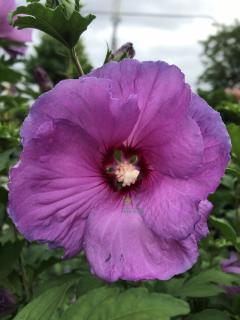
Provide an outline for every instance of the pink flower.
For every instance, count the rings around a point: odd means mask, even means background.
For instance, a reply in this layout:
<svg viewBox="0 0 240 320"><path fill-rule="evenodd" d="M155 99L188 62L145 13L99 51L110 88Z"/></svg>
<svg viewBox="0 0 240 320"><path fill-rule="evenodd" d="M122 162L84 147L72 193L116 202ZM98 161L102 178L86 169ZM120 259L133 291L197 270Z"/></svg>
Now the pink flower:
<svg viewBox="0 0 240 320"><path fill-rule="evenodd" d="M13 313L16 309L17 306L15 297L7 290L3 288L0 287L0 315L1 317L5 315L7 315Z"/></svg>
<svg viewBox="0 0 240 320"><path fill-rule="evenodd" d="M226 259L221 262L221 270L227 273L240 274L240 258L238 254L234 252L231 252L230 255L229 259ZM223 286L227 294L232 295L230 296L240 294L240 286Z"/></svg>
<svg viewBox="0 0 240 320"><path fill-rule="evenodd" d="M8 16L10 12L16 9L16 5L14 0L0 0L0 38L8 40L14 42L16 42L16 44L12 44L6 49L10 52L9 53L15 56L17 54L24 54L26 50L25 43L32 40L32 30L30 29L18 30L10 25L8 21Z"/></svg>
<svg viewBox="0 0 240 320"><path fill-rule="evenodd" d="M188 269L196 262L198 255L198 241L208 233L207 217L213 205L206 199L217 187L229 160L230 144L229 137L219 114L211 108L199 97L192 93L179 69L162 62L141 62L126 59L119 63L110 63L90 74L77 80L66 80L61 82L54 88L40 97L33 106L22 128L23 150L19 163L10 171L10 187L9 212L18 229L29 239L48 243L51 248L60 247L65 248L65 257L71 257L84 248L94 274L109 281L151 279L167 279Z"/></svg>
<svg viewBox="0 0 240 320"><path fill-rule="evenodd" d="M240 274L240 257L235 252L231 252L229 259L226 259L221 262L221 267L224 272L231 273Z"/></svg>
<svg viewBox="0 0 240 320"><path fill-rule="evenodd" d="M227 88L225 89L225 93L233 96L238 100L240 100L240 88L236 87L232 88Z"/></svg>

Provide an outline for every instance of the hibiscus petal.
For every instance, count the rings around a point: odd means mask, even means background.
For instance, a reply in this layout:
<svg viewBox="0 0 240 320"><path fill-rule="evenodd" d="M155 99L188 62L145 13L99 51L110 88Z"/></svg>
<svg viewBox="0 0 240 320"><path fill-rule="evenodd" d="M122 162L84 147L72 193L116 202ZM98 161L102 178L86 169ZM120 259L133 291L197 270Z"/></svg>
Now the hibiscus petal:
<svg viewBox="0 0 240 320"><path fill-rule="evenodd" d="M100 143L102 147L109 147L120 144L129 136L137 120L139 113L136 97L132 95L124 103L111 96L111 81L107 80L92 78L81 78L83 79L61 81L55 88L41 96L33 106L28 117L25 121L21 132L24 144L35 135L36 129L45 121L49 119L66 119L80 126Z"/></svg>
<svg viewBox="0 0 240 320"><path fill-rule="evenodd" d="M221 268L224 272L240 274L240 259L239 255L235 252L231 252L230 255L229 259L225 259L222 261L221 262Z"/></svg>
<svg viewBox="0 0 240 320"><path fill-rule="evenodd" d="M194 232L194 227L200 218L198 211L199 202L191 198L191 195L185 195L173 187L172 186L170 179L163 176L157 179L158 183L153 182L153 185L149 185L144 188L147 190L136 194L136 204L142 211L142 216L144 221L148 226L152 230L161 237L180 240L184 239Z"/></svg>
<svg viewBox="0 0 240 320"><path fill-rule="evenodd" d="M147 155L147 160L153 168L165 174L175 177L185 178L193 174L201 165L203 154L203 145L201 133L199 128L195 121L187 117L187 112L191 99L191 91L189 86L185 83L183 73L175 66L171 66L163 62L145 62L141 63L126 59L119 63L111 63L94 71L90 74L101 78L105 78L114 80L115 84L112 89L113 95L125 101L130 94L137 94L139 107L141 112L136 125L128 140L127 144L140 149Z"/></svg>
<svg viewBox="0 0 240 320"><path fill-rule="evenodd" d="M20 42L31 41L32 39L32 30L30 29L19 30L10 25L8 19L8 14L14 10L15 10L16 6L16 4L14 0L0 0L0 38L5 38L9 40ZM25 49L24 47L20 47L20 48L17 47L15 48L23 51Z"/></svg>
<svg viewBox="0 0 240 320"><path fill-rule="evenodd" d="M108 281L115 281L119 279L130 280L155 279L166 280L177 274L184 272L190 268L196 261L198 254L196 240L192 236L185 240L180 242L173 240L167 240L157 236L144 224L140 213L135 210L127 212L120 206L116 207L111 205L100 207L92 212L89 217L87 223L85 239L85 248L88 259L92 267L94 273Z"/></svg>
<svg viewBox="0 0 240 320"><path fill-rule="evenodd" d="M32 41L32 29L29 29L19 30L15 28L12 28L11 32L10 32L5 36L10 40L18 42L28 42Z"/></svg>
<svg viewBox="0 0 240 320"><path fill-rule="evenodd" d="M189 105L191 96L189 86L185 83L183 74L180 69L173 65L169 65L166 63L161 61L153 62L149 61L140 63L136 60L126 59L118 63L114 62L107 64L100 68L93 71L88 75L104 79L109 79L113 81L112 90L113 96L125 102L131 94L136 94L138 98L138 103L141 113L134 131L134 135L136 136L146 129L149 124L155 119L156 114L161 115L164 119L169 118L173 120L178 118L179 114L186 113Z"/></svg>
<svg viewBox="0 0 240 320"><path fill-rule="evenodd" d="M109 63L91 72L88 76L94 76L95 77L113 80L114 84L112 89L113 93L113 96L124 101L132 94L137 94L139 99L138 100L140 109L145 118L141 120L146 124L154 117L155 112L165 108L166 103L168 107L169 100L175 97L177 98L187 86L184 81L184 76L180 69L173 65L168 65L167 63L160 61L154 62L148 61L140 63L136 60L130 59L125 59L118 63L115 62ZM175 107L175 104L172 104L172 110L180 109L181 111L186 110L188 104Z"/></svg>
<svg viewBox="0 0 240 320"><path fill-rule="evenodd" d="M0 36L2 37L9 29L13 29L13 28L8 22L8 14L16 8L16 5L14 0L10 0L6 1L4 0L0 0Z"/></svg>
<svg viewBox="0 0 240 320"><path fill-rule="evenodd" d="M29 141L21 155L19 163L11 170L9 187L10 191L9 204L9 213L20 232L24 234L27 239L32 240L36 240L49 243L51 247L65 247L65 256L70 256L76 254L81 248L86 219L91 208L104 199L107 192L98 167L100 156L97 143L90 136L77 126L66 120L55 121L47 121L38 129L36 138Z"/></svg>
<svg viewBox="0 0 240 320"><path fill-rule="evenodd" d="M155 118L151 123L148 128L145 128L137 138L133 147L140 149L143 154L146 155L146 161L151 165L151 170L160 172L161 173L176 178L176 177L185 179L195 173L197 169L201 168L203 159L203 139L199 128L195 121L188 117L180 118L178 123L172 121L168 119L164 119L160 115L159 119Z"/></svg>
<svg viewBox="0 0 240 320"><path fill-rule="evenodd" d="M114 84L112 88L112 92L113 96L126 102L129 96L136 93L135 85L135 81L138 73L141 66L141 63L133 59L129 60L125 59L120 62L114 62L108 63L101 67L96 69L89 73L86 77L95 77L103 79L107 79L112 80Z"/></svg>
<svg viewBox="0 0 240 320"><path fill-rule="evenodd" d="M213 205L207 200L201 200L198 207L199 220L195 226L194 229L195 229L195 233L194 231L197 240L201 240L204 236L205 238L209 232L208 226L207 223L208 216L210 213L213 207Z"/></svg>
<svg viewBox="0 0 240 320"><path fill-rule="evenodd" d="M225 126L219 113L214 110L202 99L198 95L193 95L189 111L189 115L195 120L200 128L203 139L204 150L203 155L203 164L189 179L185 180L176 179L172 181L173 185L185 194L190 194L199 199L203 199L208 197L209 193L214 193L220 182L220 180L223 175L230 158L231 142Z"/></svg>
<svg viewBox="0 0 240 320"><path fill-rule="evenodd" d="M6 0L1 0L0 3L1 7L1 11L0 15L3 16L8 15L9 12L13 10L14 10L15 6L16 8L15 0L11 0L5 1Z"/></svg>

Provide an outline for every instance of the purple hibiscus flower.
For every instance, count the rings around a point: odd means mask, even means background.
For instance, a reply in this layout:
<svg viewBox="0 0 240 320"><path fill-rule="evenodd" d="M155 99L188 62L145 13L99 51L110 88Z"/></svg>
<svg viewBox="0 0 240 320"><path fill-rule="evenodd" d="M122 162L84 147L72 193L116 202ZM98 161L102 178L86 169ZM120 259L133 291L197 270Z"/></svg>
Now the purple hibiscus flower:
<svg viewBox="0 0 240 320"><path fill-rule="evenodd" d="M237 253L231 251L229 259L226 259L221 262L221 267L223 271L227 273L231 273L240 274L240 258Z"/></svg>
<svg viewBox="0 0 240 320"><path fill-rule="evenodd" d="M1 316L13 313L16 309L16 300L15 298L10 292L3 288L0 288L0 316Z"/></svg>
<svg viewBox="0 0 240 320"><path fill-rule="evenodd" d="M24 43L32 40L32 30L30 29L18 30L10 25L8 21L8 16L10 12L16 9L16 7L15 0L0 0L0 38L2 38L13 42L16 44L11 44L7 49L7 50L11 55L15 56L18 54L24 54L26 50L25 44Z"/></svg>
<svg viewBox="0 0 240 320"><path fill-rule="evenodd" d="M240 274L240 258L238 254L234 252L231 252L230 255L229 259L226 259L221 262L221 268L223 272L229 273ZM240 294L240 286L223 286L226 292L227 293L232 296L233 295Z"/></svg>
<svg viewBox="0 0 240 320"><path fill-rule="evenodd" d="M70 257L84 249L94 273L109 281L151 279L167 279L188 269L196 262L198 255L198 241L208 233L207 217L213 205L207 200L208 194L214 192L217 187L229 160L230 144L229 137L219 114L209 107L206 102L192 92L184 80L184 76L178 68L163 62L141 62L126 59L118 63L112 62L86 76L76 80L64 80L51 90L40 97L33 106L21 130L23 149L20 160L10 173L10 187L9 213L19 230L29 239L48 243L51 248L60 247L65 248L65 257Z"/></svg>

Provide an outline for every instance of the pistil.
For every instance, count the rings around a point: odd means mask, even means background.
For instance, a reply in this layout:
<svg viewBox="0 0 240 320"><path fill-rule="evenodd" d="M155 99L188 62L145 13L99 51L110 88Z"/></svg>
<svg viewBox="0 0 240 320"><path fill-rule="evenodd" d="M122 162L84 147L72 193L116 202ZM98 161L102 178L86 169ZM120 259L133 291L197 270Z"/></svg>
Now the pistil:
<svg viewBox="0 0 240 320"><path fill-rule="evenodd" d="M115 173L116 179L118 182L122 183L122 187L130 186L136 182L140 172L136 167L136 166L132 164L127 161L119 162L115 169Z"/></svg>

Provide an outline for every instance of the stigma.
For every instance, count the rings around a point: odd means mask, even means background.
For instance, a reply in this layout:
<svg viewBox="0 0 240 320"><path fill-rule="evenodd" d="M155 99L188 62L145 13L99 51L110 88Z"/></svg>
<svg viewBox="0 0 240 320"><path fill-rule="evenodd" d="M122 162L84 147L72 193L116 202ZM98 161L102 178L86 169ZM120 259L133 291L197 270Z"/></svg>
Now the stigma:
<svg viewBox="0 0 240 320"><path fill-rule="evenodd" d="M132 164L127 161L123 161L123 162L118 163L115 169L115 171L114 173L118 182L122 183L122 187L130 186L136 182L140 172L136 167L136 166Z"/></svg>

